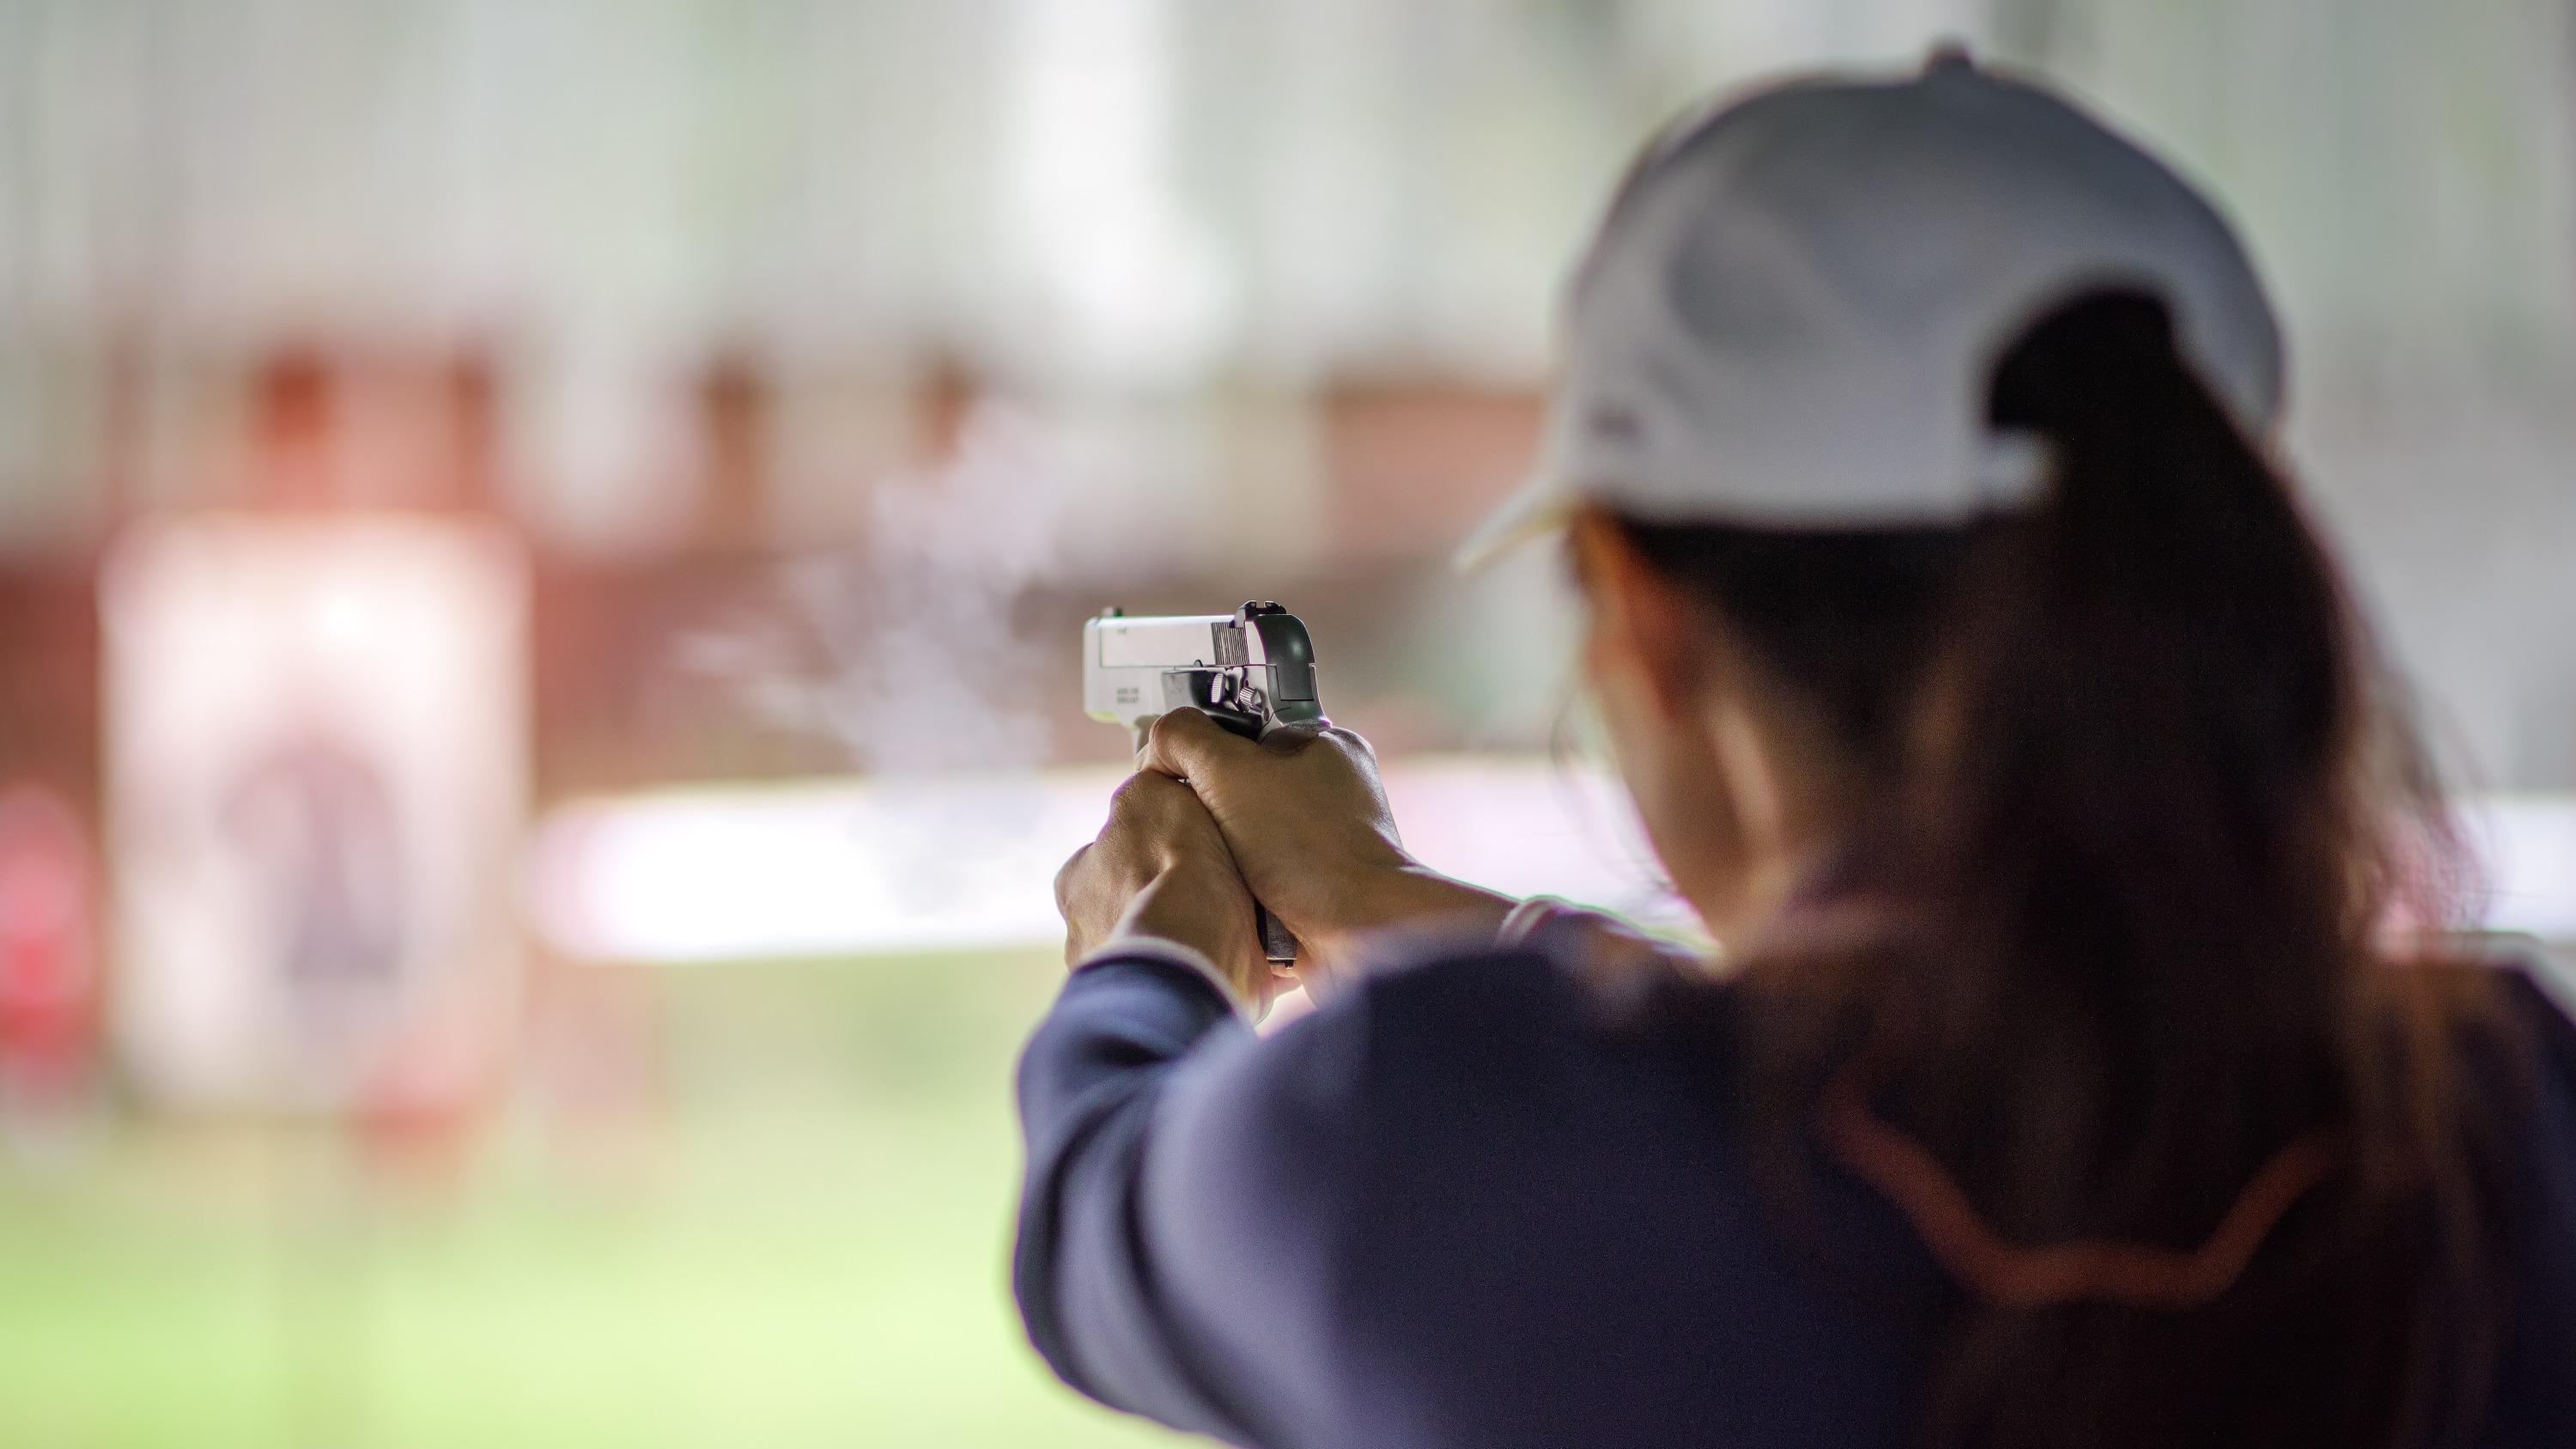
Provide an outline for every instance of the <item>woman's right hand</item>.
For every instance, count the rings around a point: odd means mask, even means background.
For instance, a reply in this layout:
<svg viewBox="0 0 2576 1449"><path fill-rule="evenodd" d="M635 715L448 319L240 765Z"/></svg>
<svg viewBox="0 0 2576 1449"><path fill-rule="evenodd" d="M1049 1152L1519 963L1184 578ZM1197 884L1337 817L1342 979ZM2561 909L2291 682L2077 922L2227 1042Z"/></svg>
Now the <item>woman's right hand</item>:
<svg viewBox="0 0 2576 1449"><path fill-rule="evenodd" d="M1232 734L1195 709L1181 709L1155 719L1140 753L1139 765L1187 781L1214 818L1248 888L1300 939L1300 979L1329 976L1348 964L1358 937L1401 925L1459 924L1489 930L1497 926L1513 901L1446 878L1419 865L1404 851L1385 797L1373 752L1363 737L1339 727L1281 730L1258 742Z"/></svg>

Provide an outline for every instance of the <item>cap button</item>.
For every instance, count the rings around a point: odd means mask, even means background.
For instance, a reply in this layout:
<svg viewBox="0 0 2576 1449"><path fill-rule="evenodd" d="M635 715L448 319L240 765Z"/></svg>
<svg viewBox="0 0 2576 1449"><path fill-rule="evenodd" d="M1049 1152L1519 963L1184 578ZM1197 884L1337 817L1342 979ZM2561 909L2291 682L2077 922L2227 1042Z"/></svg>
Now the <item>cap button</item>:
<svg viewBox="0 0 2576 1449"><path fill-rule="evenodd" d="M1926 76L1959 71L1974 71L1977 67L1966 40L1956 37L1944 37L1934 43L1927 55L1923 69Z"/></svg>

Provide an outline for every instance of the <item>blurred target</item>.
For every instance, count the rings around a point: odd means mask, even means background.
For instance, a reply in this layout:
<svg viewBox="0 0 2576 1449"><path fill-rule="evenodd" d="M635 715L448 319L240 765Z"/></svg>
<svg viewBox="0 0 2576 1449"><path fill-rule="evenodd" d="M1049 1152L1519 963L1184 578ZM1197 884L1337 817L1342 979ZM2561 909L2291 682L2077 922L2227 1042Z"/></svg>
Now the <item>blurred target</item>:
<svg viewBox="0 0 2576 1449"><path fill-rule="evenodd" d="M365 1109L471 1096L497 1060L512 1021L517 958L511 873L525 808L525 564L502 535L449 520L380 518L296 521L224 518L155 525L120 546L104 575L108 788L119 936L114 1012L119 1042L146 1088L168 1101L207 1107Z"/></svg>

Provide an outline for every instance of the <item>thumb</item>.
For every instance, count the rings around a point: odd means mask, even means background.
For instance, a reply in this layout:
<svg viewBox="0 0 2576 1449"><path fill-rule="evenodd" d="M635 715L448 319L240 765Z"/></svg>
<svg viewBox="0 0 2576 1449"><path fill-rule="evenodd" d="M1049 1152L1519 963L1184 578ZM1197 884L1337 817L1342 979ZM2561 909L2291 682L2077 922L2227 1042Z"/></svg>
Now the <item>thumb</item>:
<svg viewBox="0 0 2576 1449"><path fill-rule="evenodd" d="M1151 721L1138 757L1139 767L1181 779L1192 779L1222 771L1227 761L1241 758L1241 752L1259 749L1255 742L1229 732L1197 708L1184 707L1171 710Z"/></svg>

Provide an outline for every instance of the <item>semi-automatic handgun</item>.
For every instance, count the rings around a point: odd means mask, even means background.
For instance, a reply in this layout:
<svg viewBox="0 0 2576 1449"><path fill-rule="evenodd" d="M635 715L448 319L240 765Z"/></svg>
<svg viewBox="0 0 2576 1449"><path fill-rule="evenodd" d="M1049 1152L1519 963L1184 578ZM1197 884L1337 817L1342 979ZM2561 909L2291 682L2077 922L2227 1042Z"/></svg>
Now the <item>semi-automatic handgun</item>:
<svg viewBox="0 0 2576 1449"><path fill-rule="evenodd" d="M1092 717L1139 730L1154 717L1179 707L1197 707L1230 732L1257 739L1281 727L1324 723L1311 644L1304 623L1275 602L1248 602L1232 615L1126 616L1114 608L1086 622L1083 635L1085 709ZM1257 924L1266 957L1276 963L1292 962L1298 953L1295 938L1257 903Z"/></svg>

